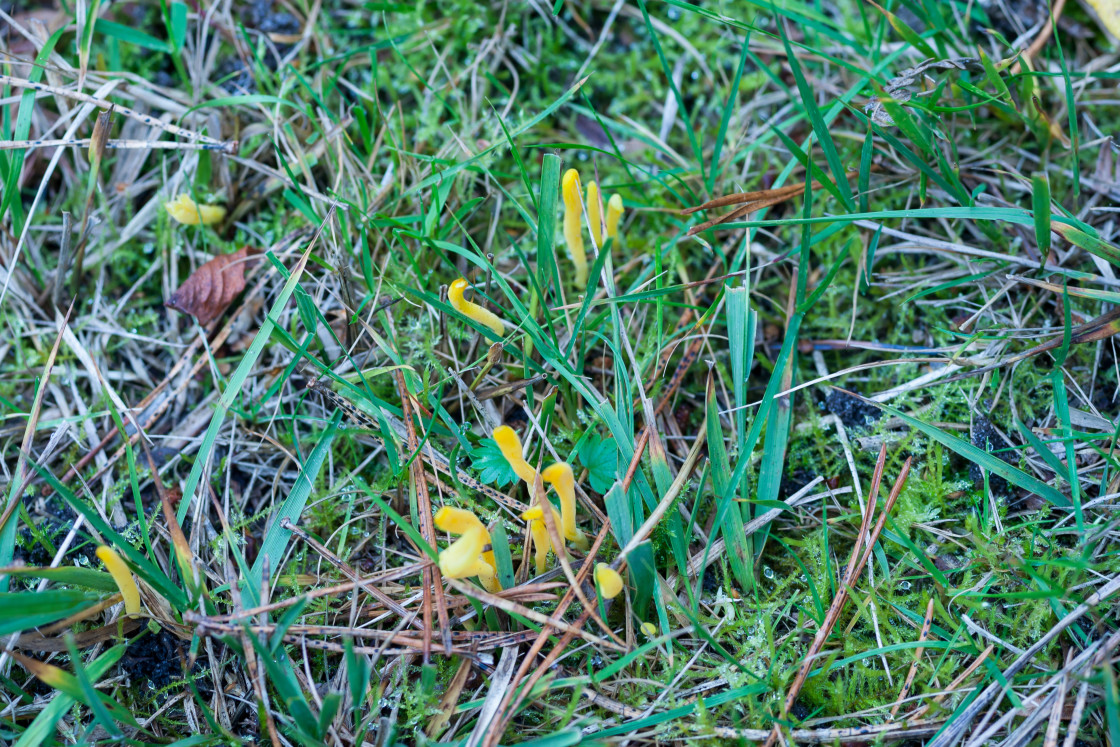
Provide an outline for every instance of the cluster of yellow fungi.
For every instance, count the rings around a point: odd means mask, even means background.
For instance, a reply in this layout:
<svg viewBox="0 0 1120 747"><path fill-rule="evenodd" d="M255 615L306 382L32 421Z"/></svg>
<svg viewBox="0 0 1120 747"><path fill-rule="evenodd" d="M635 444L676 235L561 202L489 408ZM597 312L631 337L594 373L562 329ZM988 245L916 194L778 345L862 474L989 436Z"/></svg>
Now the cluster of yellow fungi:
<svg viewBox="0 0 1120 747"><path fill-rule="evenodd" d="M564 539L583 551L588 550L588 539L576 525L575 477L571 465L565 462L555 463L539 473L524 459L520 439L513 429L504 425L494 429L492 435L507 462L519 479L525 482L532 497L531 507L520 516L528 522L537 575L546 572L548 552L563 553L564 547L554 547L545 518L545 506L552 512L553 522ZM489 533L473 512L445 506L435 514L435 523L438 529L462 536L439 554L440 573L451 578L477 577L488 591L500 590ZM604 598L612 598L622 591L623 585L620 575L606 564L600 562L595 569L594 578ZM545 482L553 487L560 498L561 511L557 512L542 493Z"/></svg>
<svg viewBox="0 0 1120 747"><path fill-rule="evenodd" d="M588 280L588 263L583 241L582 228L582 216L583 208L579 174L576 169L569 169L562 177L562 192L564 207L563 232L575 269L575 283L578 288L585 288ZM614 194L607 200L605 221L602 212L600 190L595 182L589 182L587 189L587 203L588 221L595 248L601 248L606 238L616 238L623 210L621 195Z"/></svg>
<svg viewBox="0 0 1120 747"><path fill-rule="evenodd" d="M478 577L485 589L491 592L501 591L501 586L496 574L496 565L488 529L474 513L464 509L446 506L438 510L434 517L435 526L442 531L461 536L439 554L438 560L441 573L446 577L455 579Z"/></svg>
<svg viewBox="0 0 1120 747"><path fill-rule="evenodd" d="M579 175L575 169L569 169L562 177L562 194L564 206L563 233L575 270L575 285L581 289L586 288L588 280L588 262L582 235L583 197ZM607 200L604 215L600 190L596 182L589 182L586 192L588 225L596 248L602 247L606 239L617 237L623 209L621 195L614 194ZM505 335L505 326L500 317L478 304L466 300L463 293L471 287L465 278L458 278L448 288L448 300L453 309L464 316L490 329L500 338ZM194 224L215 222L225 215L224 208L213 206L198 206L187 195L181 195L176 202L165 204L166 209L180 222ZM213 219L207 211L221 211L213 213Z"/></svg>

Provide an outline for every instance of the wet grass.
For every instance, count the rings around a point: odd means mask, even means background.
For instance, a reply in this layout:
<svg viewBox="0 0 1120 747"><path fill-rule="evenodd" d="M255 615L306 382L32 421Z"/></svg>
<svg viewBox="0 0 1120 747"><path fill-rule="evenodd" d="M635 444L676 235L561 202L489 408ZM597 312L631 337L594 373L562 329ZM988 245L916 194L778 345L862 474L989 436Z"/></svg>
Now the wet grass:
<svg viewBox="0 0 1120 747"><path fill-rule="evenodd" d="M1080 7L1063 7L1054 33L1043 7L903 2L793 2L716 8L682 3L498 4L45 4L4 16L0 134L10 141L73 139L80 143L0 149L5 507L0 526L1 739L17 744L378 744L835 743L912 740L934 744L1110 744L1120 738L1120 703L1115 684L1117 428L1116 284L1113 42ZM577 479L578 526L592 542L537 571L522 510L537 499L489 436L502 423L516 429L533 469L568 461ZM601 247L580 217L591 281L579 288L566 234L561 175L570 168L625 204L619 232ZM249 245L262 256L241 266L246 290L206 329L163 302L206 261ZM436 560L454 538L431 524L441 505L470 509L487 525L501 593L440 573ZM142 610L129 614L93 549L113 546L138 580ZM452 307L446 289L460 276L504 323L501 335ZM180 193L227 210L212 226L180 225L162 206ZM606 600L591 571L602 562L623 573L623 594ZM85 142L109 102L115 104L106 145ZM752 193L683 214L723 195Z"/></svg>

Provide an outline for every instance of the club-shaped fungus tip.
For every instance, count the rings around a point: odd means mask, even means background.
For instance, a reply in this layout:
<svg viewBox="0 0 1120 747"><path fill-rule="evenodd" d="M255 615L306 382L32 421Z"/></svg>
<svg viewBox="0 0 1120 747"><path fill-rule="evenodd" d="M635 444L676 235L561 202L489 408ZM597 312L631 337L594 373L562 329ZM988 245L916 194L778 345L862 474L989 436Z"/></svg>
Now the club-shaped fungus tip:
<svg viewBox="0 0 1120 747"><path fill-rule="evenodd" d="M503 321L495 314L475 303L465 300L464 293L470 286L464 278L459 278L452 283L448 290L448 299L452 307L458 312L478 323L487 327L500 337L504 336L505 330Z"/></svg>
<svg viewBox="0 0 1120 747"><path fill-rule="evenodd" d="M615 598L623 589L623 582L620 574L605 563L597 563L594 573L596 583L603 597L607 599Z"/></svg>

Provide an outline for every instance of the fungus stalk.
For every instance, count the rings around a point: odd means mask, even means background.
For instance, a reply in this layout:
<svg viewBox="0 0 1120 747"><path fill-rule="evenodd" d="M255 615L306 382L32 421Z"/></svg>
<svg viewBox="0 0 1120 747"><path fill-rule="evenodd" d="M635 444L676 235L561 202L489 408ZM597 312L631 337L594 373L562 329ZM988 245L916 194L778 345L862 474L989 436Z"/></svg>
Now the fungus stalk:
<svg viewBox="0 0 1120 747"><path fill-rule="evenodd" d="M543 574L547 566L547 556L550 549L558 553L562 550L553 547L548 528L545 522L542 508L539 504L533 506L521 515L522 519L529 521L529 527L534 547L535 566L537 575ZM554 523L559 526L562 518L549 506L553 513Z"/></svg>
<svg viewBox="0 0 1120 747"><path fill-rule="evenodd" d="M464 299L464 292L470 286L464 278L459 278L452 283L448 290L448 299L451 305L456 311L473 320L491 329L499 337L504 336L504 324L498 316L479 305Z"/></svg>
<svg viewBox="0 0 1120 747"><path fill-rule="evenodd" d="M134 580L130 569L117 553L110 547L101 544L96 550L96 555L106 567L119 589L124 601L125 610L128 615L133 615L141 612L141 602L139 590Z"/></svg>
<svg viewBox="0 0 1120 747"><path fill-rule="evenodd" d="M562 181L562 192L565 210L563 225L564 235L575 269L575 285L581 289L586 288L588 277L588 264L583 242L581 220L583 209L580 192L580 182L578 172L574 169L569 169L564 175Z"/></svg>

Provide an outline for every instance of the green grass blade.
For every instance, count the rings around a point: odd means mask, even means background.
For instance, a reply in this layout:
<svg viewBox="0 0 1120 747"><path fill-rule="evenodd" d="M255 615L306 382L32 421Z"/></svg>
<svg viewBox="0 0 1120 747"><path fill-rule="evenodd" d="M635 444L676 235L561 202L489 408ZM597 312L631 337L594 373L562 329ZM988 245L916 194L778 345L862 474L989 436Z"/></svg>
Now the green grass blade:
<svg viewBox="0 0 1120 747"><path fill-rule="evenodd" d="M834 184L846 208L850 211L854 211L855 207L846 171L842 164L828 127L816 103L816 93L808 83L783 27L779 22L778 29L787 57L787 61L794 76L803 105L811 123L813 131L822 150L833 176Z"/></svg>

